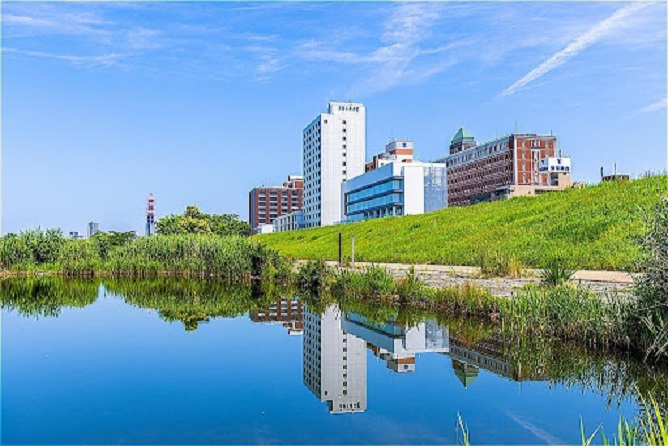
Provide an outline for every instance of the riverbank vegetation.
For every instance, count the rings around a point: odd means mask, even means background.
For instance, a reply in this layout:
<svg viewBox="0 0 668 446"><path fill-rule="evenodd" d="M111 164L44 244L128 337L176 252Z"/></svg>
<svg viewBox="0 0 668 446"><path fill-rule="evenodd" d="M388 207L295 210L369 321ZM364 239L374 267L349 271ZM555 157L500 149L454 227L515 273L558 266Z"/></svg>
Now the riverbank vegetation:
<svg viewBox="0 0 668 446"><path fill-rule="evenodd" d="M192 205L186 207L184 213L180 215L171 215L160 218L157 222L157 230L159 234L166 235L201 234L210 234L222 236L250 236L252 231L250 225L246 222L240 220L238 215L234 214L207 214L203 212L196 206Z"/></svg>
<svg viewBox="0 0 668 446"><path fill-rule="evenodd" d="M249 237L223 236L208 234L162 235L140 238L103 235L98 234L86 240L65 238L59 230L46 229L46 231L36 230L6 235L0 238L0 269L6 273L30 275L38 272L73 277L104 275L143 277L163 275L175 275L195 277L215 277L230 281L246 281L254 277L286 279L290 274L291 264L274 250L266 247Z"/></svg>
<svg viewBox="0 0 668 446"><path fill-rule="evenodd" d="M498 275L505 275L524 268L546 268L555 258L563 266L571 269L624 270L637 271L642 250L635 240L643 234L643 218L668 190L668 176L650 176L629 182L612 182L533 197L524 197L466 207L450 208L422 215L391 217L349 224L257 236L258 240L267 246L298 259L336 260L338 256L338 232L342 233L344 244L344 256L350 257L352 236L355 235L355 260L369 262L389 262L479 266Z"/></svg>
<svg viewBox="0 0 668 446"><path fill-rule="evenodd" d="M542 285L527 285L510 298L493 296L488 290L469 283L453 287L433 288L426 286L412 270L403 278L396 281L385 269L370 266L360 270L341 269L329 271L322 260L312 261L303 265L297 273L300 290L316 299L333 299L339 303L354 301L412 307L447 313L463 317L477 318L500 326L504 336L517 339L536 336L578 343L586 346L625 351L662 362L668 361L668 198L663 198L654 205L643 221L644 229L637 268L641 273L632 296L610 292L605 297L566 281L573 272L552 261L543 272Z"/></svg>

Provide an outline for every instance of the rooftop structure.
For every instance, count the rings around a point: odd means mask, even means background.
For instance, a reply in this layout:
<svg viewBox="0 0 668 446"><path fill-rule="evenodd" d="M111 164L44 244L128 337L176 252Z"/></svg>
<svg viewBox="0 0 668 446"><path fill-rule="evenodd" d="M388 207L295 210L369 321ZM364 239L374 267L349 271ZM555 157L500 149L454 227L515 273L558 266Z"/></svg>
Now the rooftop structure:
<svg viewBox="0 0 668 446"><path fill-rule="evenodd" d="M376 169L391 162L398 162L409 163L413 162L414 153L413 142L409 140L394 140L387 144L384 152L373 157L372 161L365 165L365 171L368 172Z"/></svg>

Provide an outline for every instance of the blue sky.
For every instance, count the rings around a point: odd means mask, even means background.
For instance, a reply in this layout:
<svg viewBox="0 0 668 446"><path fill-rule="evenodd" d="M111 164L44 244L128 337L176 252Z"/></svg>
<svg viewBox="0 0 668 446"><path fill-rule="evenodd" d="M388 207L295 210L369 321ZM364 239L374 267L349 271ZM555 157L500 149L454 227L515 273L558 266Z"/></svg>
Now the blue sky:
<svg viewBox="0 0 668 446"><path fill-rule="evenodd" d="M158 216L181 212L190 203L210 213L237 213L246 220L248 192L255 184L280 184L288 174L301 172L301 130L332 100L363 101L367 107L367 158L380 151L391 136L414 139L418 157L426 161L443 155L459 125L465 125L480 142L513 130L557 134L563 151L573 157L575 179L596 183L601 165L637 175L666 168L666 3L557 2L327 3L320 2L260 3L133 3L40 3L2 2L2 233L40 226L83 231L88 220L99 221L102 230L142 230L146 195L155 193Z"/></svg>

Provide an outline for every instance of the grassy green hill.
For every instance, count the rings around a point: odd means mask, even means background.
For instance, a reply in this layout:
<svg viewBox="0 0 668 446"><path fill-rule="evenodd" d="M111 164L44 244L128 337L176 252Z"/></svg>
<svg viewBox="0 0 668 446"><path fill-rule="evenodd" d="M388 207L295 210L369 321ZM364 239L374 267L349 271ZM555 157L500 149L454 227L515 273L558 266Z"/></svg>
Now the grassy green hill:
<svg viewBox="0 0 668 446"><path fill-rule="evenodd" d="M518 261L525 267L543 267L549 259L557 258L577 269L602 269L622 270L631 268L640 255L635 242L636 237L643 232L643 213L649 210L661 195L668 193L668 176L653 176L626 183L608 183L560 192L464 207L450 208L422 215L391 217L350 224L258 236L257 239L268 246L300 259L336 259L338 254L337 241L339 231L344 235L344 256L349 256L351 236L356 236L356 261L418 263L479 266L481 257L501 256Z"/></svg>

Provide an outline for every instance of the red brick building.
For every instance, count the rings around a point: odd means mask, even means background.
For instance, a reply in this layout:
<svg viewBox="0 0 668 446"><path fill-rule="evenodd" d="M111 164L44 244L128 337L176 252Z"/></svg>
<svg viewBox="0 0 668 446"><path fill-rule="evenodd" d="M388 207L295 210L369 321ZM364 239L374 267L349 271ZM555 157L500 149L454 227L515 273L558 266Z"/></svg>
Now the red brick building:
<svg viewBox="0 0 668 446"><path fill-rule="evenodd" d="M535 195L546 192L563 189L570 186L570 157L561 157L557 148L557 138L553 135L523 134L517 133L503 136L478 145L473 137L462 126L451 141L449 155L435 162L446 163L447 173L447 198L448 206L459 206L525 195Z"/></svg>
<svg viewBox="0 0 668 446"><path fill-rule="evenodd" d="M255 234L261 224L272 224L277 217L286 214L302 209L303 201L303 193L304 181L303 176L289 175L287 181L281 186L257 187L251 190L249 194L249 222Z"/></svg>
<svg viewBox="0 0 668 446"><path fill-rule="evenodd" d="M303 312L304 314L303 304L298 299L280 299L267 305L263 308L250 312L249 317L253 322L264 323L281 323L287 330L289 335L299 334L303 334Z"/></svg>

